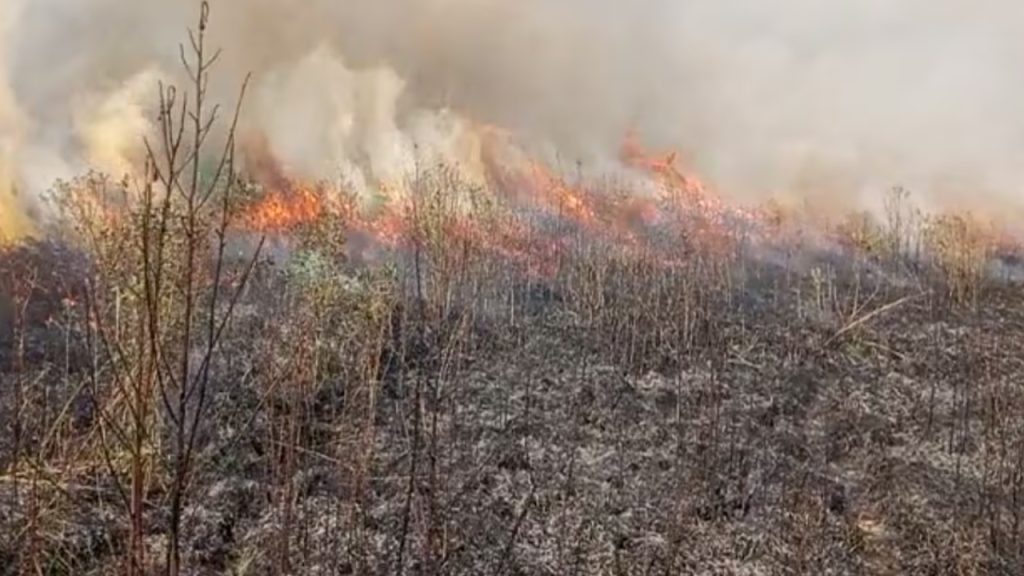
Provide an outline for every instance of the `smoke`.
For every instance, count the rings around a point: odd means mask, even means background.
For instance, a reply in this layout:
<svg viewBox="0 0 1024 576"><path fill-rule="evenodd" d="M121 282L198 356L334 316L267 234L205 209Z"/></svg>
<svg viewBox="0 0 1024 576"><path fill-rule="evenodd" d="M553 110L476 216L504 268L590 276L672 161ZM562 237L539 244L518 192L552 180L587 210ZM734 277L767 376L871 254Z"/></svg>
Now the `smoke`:
<svg viewBox="0 0 1024 576"><path fill-rule="evenodd" d="M305 177L341 178L358 187L399 176L417 162L442 157L475 162L474 126L482 122L508 129L536 155L552 154L596 172L612 168L623 136L632 129L653 146L677 148L687 165L724 193L746 201L778 196L845 208L877 207L884 189L904 184L931 207L964 207L1007 215L1024 209L1024 66L1018 65L1024 55L1024 5L1008 0L965 3L959 0L777 0L773 2L722 2L714 0L310 0L217 0L212 3L211 43L225 48L212 89L215 99L230 104L245 72L255 73L243 130L262 136L287 169ZM92 164L117 172L131 164L132 142L148 128L156 78L179 79L178 46L199 10L194 0L7 0L0 16L0 176L38 194L54 177L70 175Z"/></svg>
<svg viewBox="0 0 1024 576"><path fill-rule="evenodd" d="M7 81L8 45L4 42L0 42L0 241L22 234L26 231L27 225L23 217L23 210L15 197L14 187L16 155L20 133L19 119L20 115ZM6 39L15 17L18 6L12 2L0 6L0 40Z"/></svg>

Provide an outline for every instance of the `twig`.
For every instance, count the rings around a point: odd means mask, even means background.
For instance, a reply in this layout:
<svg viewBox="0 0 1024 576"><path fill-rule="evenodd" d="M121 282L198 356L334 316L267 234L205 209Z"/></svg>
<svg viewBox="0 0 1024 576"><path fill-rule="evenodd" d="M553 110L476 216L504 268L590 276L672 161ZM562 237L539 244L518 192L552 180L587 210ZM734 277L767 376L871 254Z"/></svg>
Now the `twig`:
<svg viewBox="0 0 1024 576"><path fill-rule="evenodd" d="M854 320L835 333L829 340L824 343L823 347L828 347L844 335L869 321L875 317L885 313L897 307L921 296L920 294L906 296L900 299L880 307Z"/></svg>

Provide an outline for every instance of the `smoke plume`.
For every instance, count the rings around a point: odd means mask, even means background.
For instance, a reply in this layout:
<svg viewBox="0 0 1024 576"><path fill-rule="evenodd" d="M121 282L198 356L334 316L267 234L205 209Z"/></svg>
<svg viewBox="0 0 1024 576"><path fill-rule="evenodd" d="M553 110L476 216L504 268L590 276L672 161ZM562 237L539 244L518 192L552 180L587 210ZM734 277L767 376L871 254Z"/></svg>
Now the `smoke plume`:
<svg viewBox="0 0 1024 576"><path fill-rule="evenodd" d="M357 187L399 176L419 160L440 157L474 163L474 124L485 123L511 131L535 155L553 155L597 172L613 168L623 136L633 130L652 146L676 148L689 166L726 195L749 201L778 196L842 207L875 208L884 189L905 185L931 207L955 207L1014 214L1024 208L1024 73L1023 4L1007 0L966 3L959 0L777 0L773 2L722 2L714 0L308 0L217 0L212 3L211 43L224 48L213 88L215 98L229 104L246 72L255 74L243 130L260 136L287 169L304 177L343 178ZM11 226L11 185L36 196L53 180L92 166L115 172L128 170L139 134L149 129L157 78L179 79L178 46L199 11L195 0L5 0L0 19L0 224Z"/></svg>

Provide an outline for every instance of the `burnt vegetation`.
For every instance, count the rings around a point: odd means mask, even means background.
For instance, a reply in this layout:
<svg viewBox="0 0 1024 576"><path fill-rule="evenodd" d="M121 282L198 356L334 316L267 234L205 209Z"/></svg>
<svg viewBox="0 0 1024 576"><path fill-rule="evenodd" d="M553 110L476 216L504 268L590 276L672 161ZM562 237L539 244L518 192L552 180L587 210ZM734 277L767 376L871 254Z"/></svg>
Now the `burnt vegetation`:
<svg viewBox="0 0 1024 576"><path fill-rule="evenodd" d="M208 104L204 86L215 56L205 47L206 10L184 61L193 83L187 91L161 87L160 139L151 143L143 177L118 182L96 174L58 185L53 198L63 218L47 240L27 240L2 248L0 262L0 574L1020 574L1024 566L1024 310L1017 254L970 215L921 216L904 190L893 191L883 216L854 215L831 229L827 241L795 235L780 215L772 242L755 242L692 220L662 227L648 247L612 245L580 227L501 210L440 166L415 176L400 246L370 266L352 260L345 221L329 210L279 235L237 231L259 189L235 167L233 121ZM522 217L538 240L560 238L533 259L498 249L462 226L467 217L483 223ZM229 136L214 151L207 138L219 124Z"/></svg>

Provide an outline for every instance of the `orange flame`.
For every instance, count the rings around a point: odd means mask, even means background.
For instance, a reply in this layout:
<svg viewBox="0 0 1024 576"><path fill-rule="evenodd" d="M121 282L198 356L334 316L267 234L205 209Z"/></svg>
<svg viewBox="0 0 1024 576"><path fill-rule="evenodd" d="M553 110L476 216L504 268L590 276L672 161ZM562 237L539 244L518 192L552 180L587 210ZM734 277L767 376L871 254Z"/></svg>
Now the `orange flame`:
<svg viewBox="0 0 1024 576"><path fill-rule="evenodd" d="M657 195L639 195L625 187L572 184L541 161L524 157L501 133L483 132L482 165L497 213L464 212L455 200L439 224L440 232L451 245L442 249L489 253L542 276L555 274L564 251L573 245L578 230L616 249L655 255L664 263L676 262L693 248L728 253L740 242L739 222L770 230L770 214L730 207L699 179L683 170L677 152L653 153L644 148L633 134L628 134L622 145L621 160L656 185ZM337 213L347 230L372 237L383 247L395 248L413 244L419 231L414 199L384 184L379 189L382 200L373 210L366 210L355 196L339 193L341 201L327 203L325 187L306 185L288 178L262 145L250 150L251 170L269 192L245 214L245 225L259 231L286 233L327 213ZM572 227L538 225L537 214L543 215L540 222L570 222ZM677 236L674 244L663 234L667 229ZM656 240L652 231L660 229Z"/></svg>
<svg viewBox="0 0 1024 576"><path fill-rule="evenodd" d="M530 171L527 177L527 182L535 200L561 216L566 217L581 223L594 223L595 215L591 200L584 190L571 186L561 177L554 174L539 162L531 162Z"/></svg>
<svg viewBox="0 0 1024 576"><path fill-rule="evenodd" d="M246 141L243 151L248 170L256 180L264 186L266 194L243 214L242 220L244 225L256 231L268 233L278 233L291 231L303 224L315 221L324 211L322 187L310 187L292 180L286 175L284 170L273 156L264 136L256 136Z"/></svg>
<svg viewBox="0 0 1024 576"><path fill-rule="evenodd" d="M284 232L293 230L301 225L315 220L325 211L321 200L322 194L305 187L299 186L281 190L275 190L270 192L258 203L249 210L244 217L246 224L254 230L262 232Z"/></svg>

